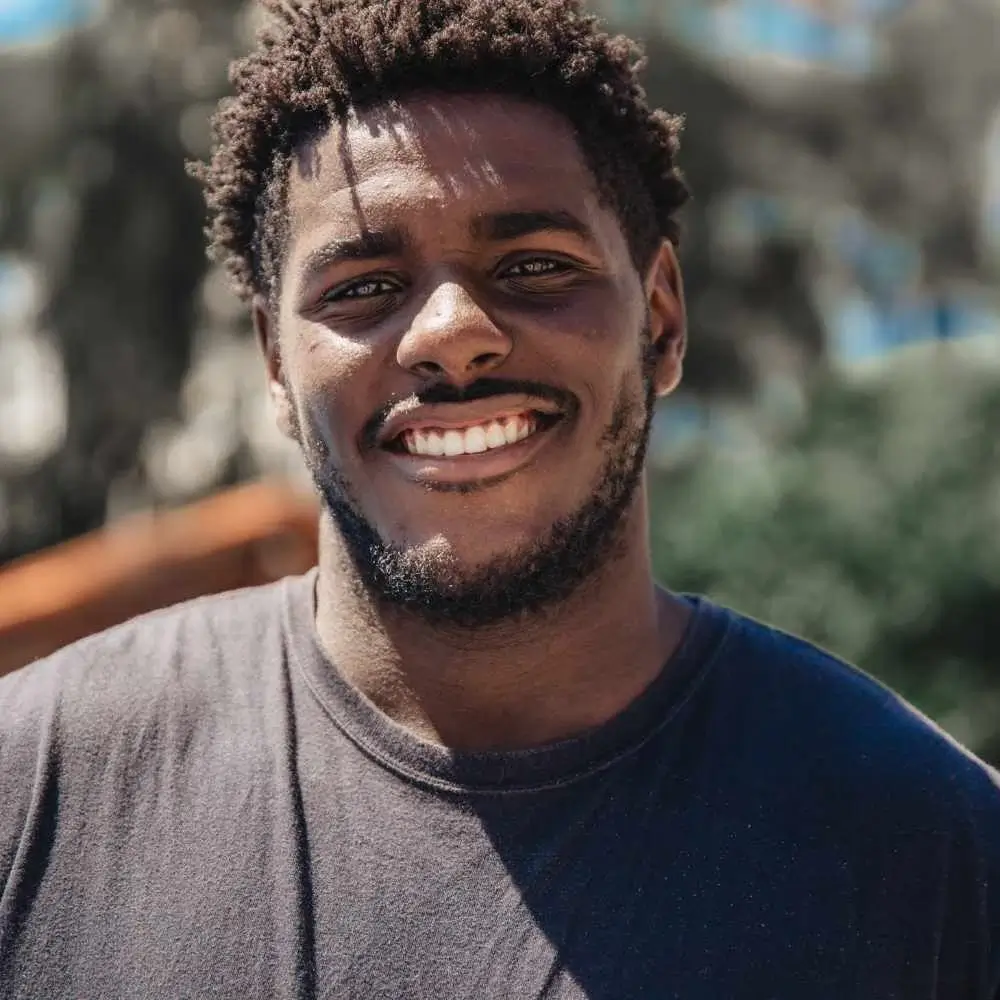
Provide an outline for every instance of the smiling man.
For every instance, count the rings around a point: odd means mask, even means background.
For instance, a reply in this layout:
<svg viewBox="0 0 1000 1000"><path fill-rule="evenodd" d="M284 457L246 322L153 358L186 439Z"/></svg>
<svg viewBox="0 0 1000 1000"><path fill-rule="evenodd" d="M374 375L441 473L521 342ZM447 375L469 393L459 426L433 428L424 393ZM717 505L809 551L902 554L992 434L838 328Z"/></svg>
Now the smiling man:
<svg viewBox="0 0 1000 1000"><path fill-rule="evenodd" d="M254 313L282 423L300 440L334 525L324 555L339 571L321 574L321 625L328 642L341 642L345 600L356 605L351 617L378 618L378 632L404 630L393 645L409 649L411 628L431 640L419 683L475 688L481 698L484 674L509 688L512 664L494 668L502 642L483 643L487 664L443 666L437 626L524 628L523 614L561 607L562 630L574 636L593 616L595 591L573 596L590 577L615 580L614 606L606 593L599 602L618 622L626 609L645 666L626 682L628 698L655 673L684 613L676 601L654 599L645 558L628 581L610 563L614 548L645 553L645 522L635 502L653 397L677 384L683 346L683 310L674 253L650 239L635 247L636 268L628 237L597 187L569 122L549 108L512 95L410 94L345 112L342 128L305 139L291 158L286 195L288 233L277 293L255 289ZM476 721L474 742L512 739L508 720L490 737ZM523 662L513 673L540 679L548 672ZM565 735L540 720L539 738ZM572 655L565 665L574 680L583 660ZM339 647L334 659L344 664L358 654ZM359 581L367 598L348 597ZM454 729L450 707L442 724Z"/></svg>
<svg viewBox="0 0 1000 1000"><path fill-rule="evenodd" d="M685 1000L998 1000L1000 996L1000 783L997 776L871 678L807 644L709 602L658 588L651 573L643 463L654 403L679 384L686 336L674 217L687 194L675 165L679 121L648 106L636 78L634 45L606 34L570 0L271 0L272 23L234 74L236 96L219 111L214 159L202 169L218 248L251 308L280 425L298 442L324 504L319 569L302 578L167 609L87 640L0 682L0 992L5 997L459 998L681 998Z"/></svg>

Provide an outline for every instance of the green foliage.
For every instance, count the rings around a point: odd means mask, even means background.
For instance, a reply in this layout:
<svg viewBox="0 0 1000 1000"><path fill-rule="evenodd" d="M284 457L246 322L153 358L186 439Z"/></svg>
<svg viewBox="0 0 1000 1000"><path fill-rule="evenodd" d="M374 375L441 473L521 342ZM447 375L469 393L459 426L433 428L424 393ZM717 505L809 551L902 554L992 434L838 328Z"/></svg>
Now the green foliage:
<svg viewBox="0 0 1000 1000"><path fill-rule="evenodd" d="M724 603L820 644L887 682L966 744L995 760L1000 756L1000 436L1000 373L958 360L945 344L922 357L899 362L878 378L860 382L826 374L813 381L808 415L797 427L749 452L706 447L653 477L653 544L658 574L675 589L703 592Z"/></svg>

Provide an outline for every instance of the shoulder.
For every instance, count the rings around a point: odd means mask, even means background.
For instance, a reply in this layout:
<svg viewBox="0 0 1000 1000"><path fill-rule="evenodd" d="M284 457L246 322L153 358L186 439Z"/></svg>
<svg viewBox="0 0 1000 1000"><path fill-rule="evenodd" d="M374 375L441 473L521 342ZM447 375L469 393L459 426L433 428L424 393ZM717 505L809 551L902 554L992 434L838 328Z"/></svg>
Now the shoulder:
<svg viewBox="0 0 1000 1000"><path fill-rule="evenodd" d="M858 668L804 640L724 609L727 625L708 688L710 710L701 718L708 731L706 756L713 786L724 789L722 816L727 808L772 846L768 859L807 858L821 876L832 913L840 890L845 924L853 921L864 953L874 962L933 957L940 987L949 996L1000 996L1000 955L995 932L1000 926L1000 776L892 690Z"/></svg>
<svg viewBox="0 0 1000 1000"><path fill-rule="evenodd" d="M776 768L797 771L857 807L867 803L884 807L892 803L899 815L916 819L920 813L971 817L995 825L994 839L1000 841L1000 776L894 691L859 668L804 640L729 610L730 621L719 675L726 694L720 704L731 713L731 724L746 740L746 751Z"/></svg>
<svg viewBox="0 0 1000 1000"><path fill-rule="evenodd" d="M846 807L878 806L882 816L891 808L902 822L916 822L922 816L934 825L943 817L989 824L993 840L1000 843L1000 776L894 691L859 668L805 640L729 610L730 625L723 655L723 687L729 689L721 704L730 706L732 727L746 739L747 752L777 769L800 773L803 779L822 784L830 795L841 797Z"/></svg>
<svg viewBox="0 0 1000 1000"><path fill-rule="evenodd" d="M190 803L196 795L213 796L257 767L268 748L246 734L265 734L280 725L284 703L284 611L292 579L274 584L200 599L148 614L73 644L0 680L0 888L27 850L47 851L56 835L68 840L124 828L122 817L136 809L148 817L168 803Z"/></svg>
<svg viewBox="0 0 1000 1000"><path fill-rule="evenodd" d="M288 580L275 584L206 597L150 613L80 641L0 679L0 787L33 766L32 761L46 755L71 753L76 760L89 751L103 754L110 745L137 740L166 725L194 726L220 709L252 698L262 672L274 666L274 658L281 655L284 596Z"/></svg>
<svg viewBox="0 0 1000 1000"><path fill-rule="evenodd" d="M148 693L164 684L176 685L189 679L210 682L231 653L257 648L281 624L284 590L289 581L204 597L148 613L76 642L1 679L0 703L9 709L60 701L91 704Z"/></svg>

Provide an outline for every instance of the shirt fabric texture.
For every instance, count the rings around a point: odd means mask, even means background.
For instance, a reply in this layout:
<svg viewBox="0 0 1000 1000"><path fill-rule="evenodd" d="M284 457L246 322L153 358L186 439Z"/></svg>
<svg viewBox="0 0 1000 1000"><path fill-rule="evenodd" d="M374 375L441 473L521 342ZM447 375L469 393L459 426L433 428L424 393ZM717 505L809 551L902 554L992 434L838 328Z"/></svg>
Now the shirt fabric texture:
<svg viewBox="0 0 1000 1000"><path fill-rule="evenodd" d="M625 1000L1000 1000L1000 778L875 680L807 643L697 597L682 645L650 687L616 718L578 737L524 752L457 753L417 739L385 717L341 678L320 649L313 622L315 572L268 586L200 600L145 616L68 648L0 681L0 998L120 998L435 1000L530 998Z"/></svg>

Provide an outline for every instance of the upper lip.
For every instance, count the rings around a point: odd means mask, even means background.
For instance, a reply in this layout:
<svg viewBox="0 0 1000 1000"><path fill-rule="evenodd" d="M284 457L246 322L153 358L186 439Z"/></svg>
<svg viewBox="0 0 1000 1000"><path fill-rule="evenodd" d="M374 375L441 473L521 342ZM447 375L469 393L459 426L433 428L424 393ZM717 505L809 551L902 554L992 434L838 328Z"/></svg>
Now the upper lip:
<svg viewBox="0 0 1000 1000"><path fill-rule="evenodd" d="M376 442L378 446L385 446L408 430L430 428L457 429L528 412L536 412L548 415L562 415L562 409L551 402L525 395L508 395L494 396L463 403L431 404L419 404L399 410L390 415L378 432Z"/></svg>

